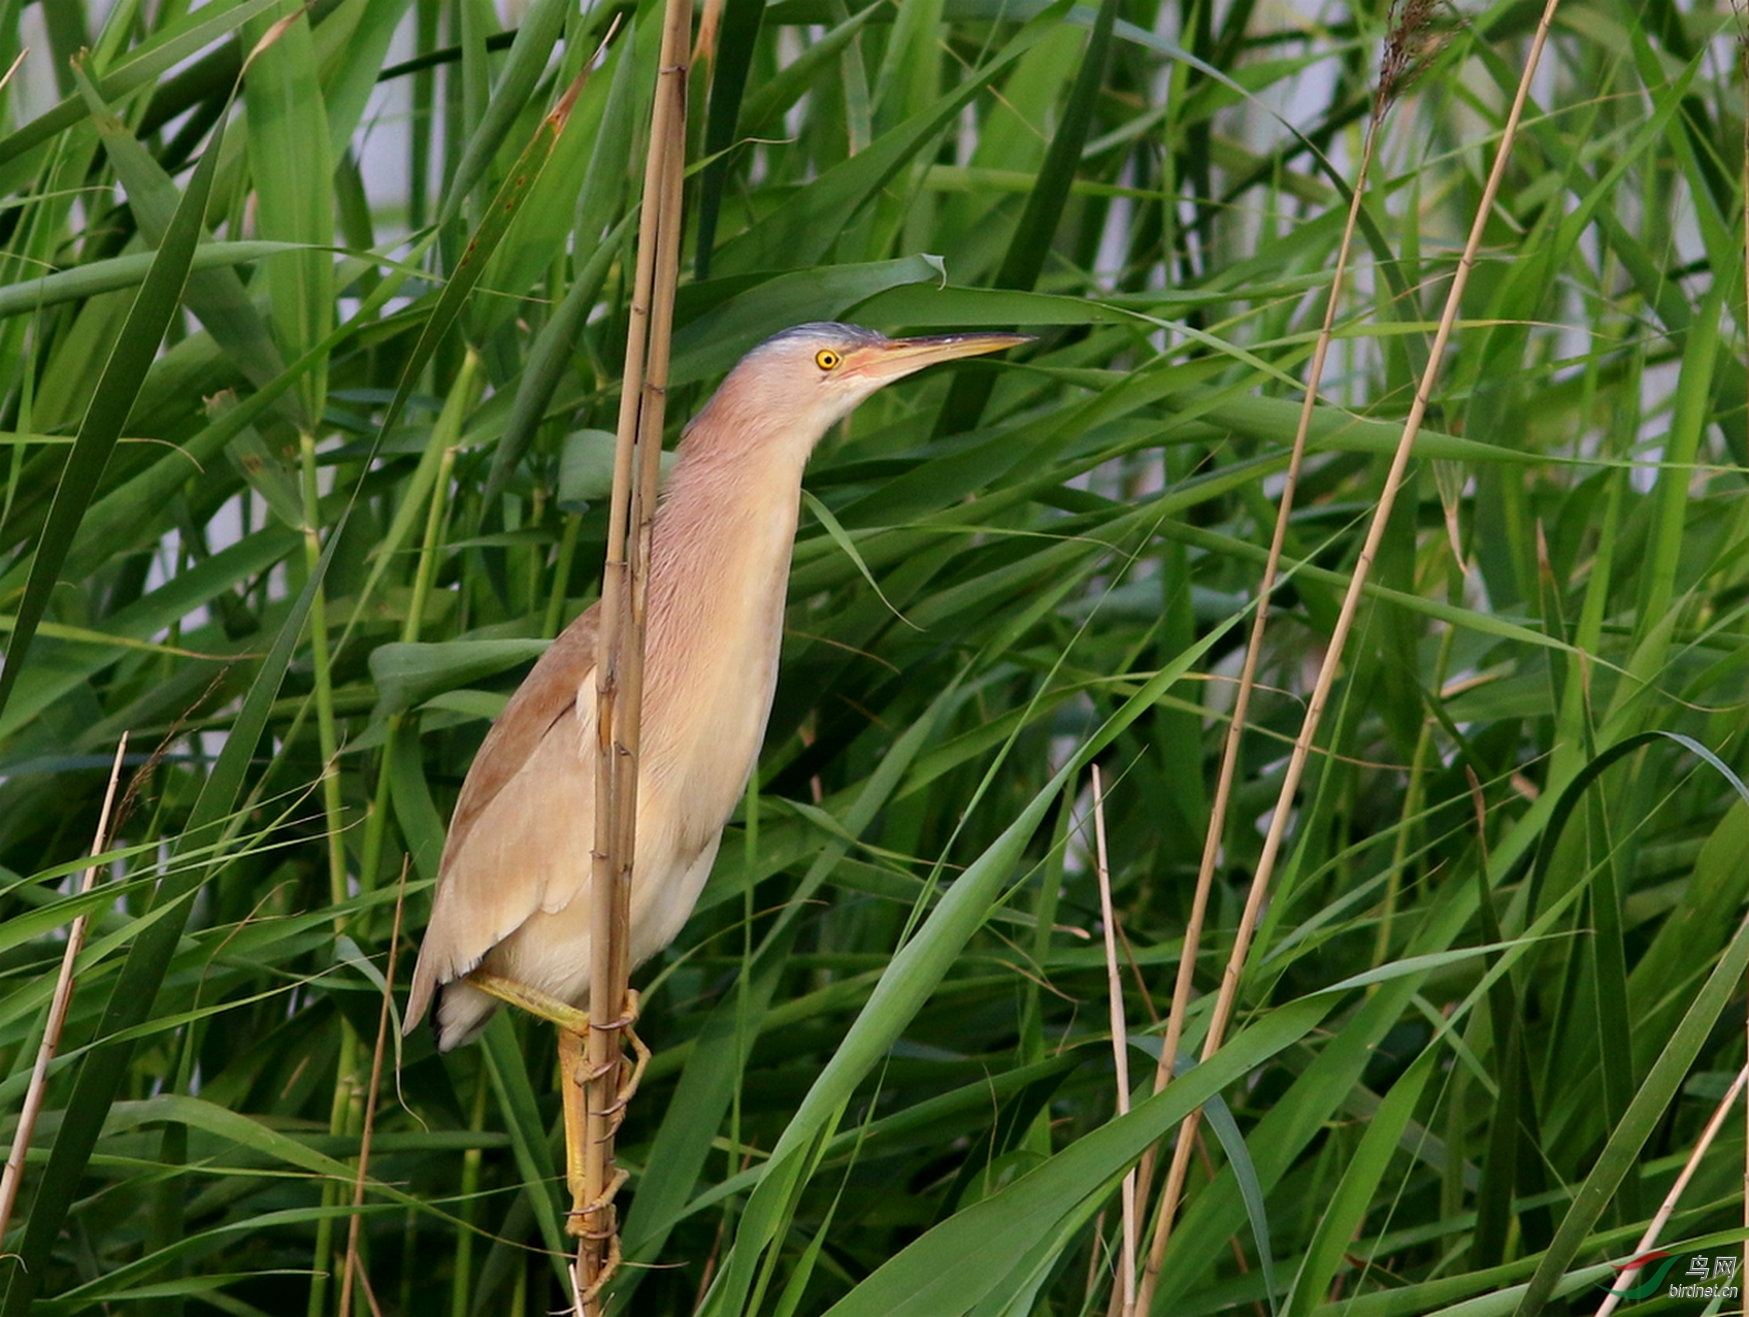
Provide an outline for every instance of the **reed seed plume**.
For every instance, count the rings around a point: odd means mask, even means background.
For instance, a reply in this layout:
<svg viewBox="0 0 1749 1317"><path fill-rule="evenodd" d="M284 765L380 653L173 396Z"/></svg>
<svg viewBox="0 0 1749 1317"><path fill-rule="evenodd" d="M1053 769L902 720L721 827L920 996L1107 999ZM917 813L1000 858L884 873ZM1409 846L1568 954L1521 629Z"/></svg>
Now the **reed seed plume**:
<svg viewBox="0 0 1749 1317"><path fill-rule="evenodd" d="M1453 29L1444 19L1441 0L1393 0L1389 14L1388 32L1383 48L1374 115L1382 116L1427 69L1451 39Z"/></svg>

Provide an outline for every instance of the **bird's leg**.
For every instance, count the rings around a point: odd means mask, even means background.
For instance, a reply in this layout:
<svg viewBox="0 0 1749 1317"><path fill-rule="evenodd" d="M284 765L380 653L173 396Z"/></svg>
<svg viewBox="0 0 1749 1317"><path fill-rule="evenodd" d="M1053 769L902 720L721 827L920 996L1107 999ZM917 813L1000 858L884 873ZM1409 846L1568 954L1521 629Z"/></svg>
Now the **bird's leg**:
<svg viewBox="0 0 1749 1317"><path fill-rule="evenodd" d="M469 984L499 999L555 1024L559 1029L581 1035L589 1029L589 1013L540 990L483 969L476 969L464 976Z"/></svg>
<svg viewBox="0 0 1749 1317"><path fill-rule="evenodd" d="M621 1263L620 1242L616 1227L591 1229L588 1223L599 1221L605 1211L612 1221L610 1205L629 1177L626 1169L616 1168L607 1186L595 1200L585 1200L580 1168L572 1182L573 1205L566 1228L575 1236L607 1242L607 1250L593 1283L583 1295L586 1301L594 1297L615 1273ZM605 1137L611 1138L621 1125L627 1105L635 1093L651 1055L649 1050L631 1027L640 1014L640 996L632 989L627 990L623 1017L611 1022L592 1022L592 1028L617 1028L631 1044L635 1059L631 1073L621 1081L613 1102L600 1112L608 1121ZM605 1077L621 1067L622 1061L617 1057L598 1070L588 1068L584 1058L585 1040L580 1037L573 1044L579 1063L573 1088L581 1106L585 1084ZM580 1113L579 1125L587 1116Z"/></svg>
<svg viewBox="0 0 1749 1317"><path fill-rule="evenodd" d="M470 984L506 1002L555 1024L558 1034L565 1135L567 1183L573 1199L566 1227L573 1236L584 1234L587 1214L593 1207L585 1197L584 1156L587 1117L584 1086L589 1077L585 1041L590 1020L589 1013L551 995L486 970L477 969L465 977ZM606 1197L618 1189L617 1182Z"/></svg>
<svg viewBox="0 0 1749 1317"><path fill-rule="evenodd" d="M603 1192L593 1200L588 1197L584 1153L587 1137L587 1085L592 1077L586 1054L586 1039L584 1034L560 1027L559 1038L566 1144L567 1182L572 1198L572 1205L567 1215L566 1229L574 1238L608 1238L617 1251L617 1231L590 1230L590 1225L611 1202L628 1177L624 1169L617 1169ZM617 1252L612 1251L585 1297L593 1296L618 1264Z"/></svg>
<svg viewBox="0 0 1749 1317"><path fill-rule="evenodd" d="M593 1202L585 1197L584 1154L587 1120L586 1085L621 1064L613 1061L603 1072L592 1071L587 1064L586 1031L592 1027L590 1014L545 992L478 968L465 977L471 985L538 1017L552 1021L558 1029L566 1144L566 1174L573 1201L567 1220L567 1232L577 1237L593 1234L586 1224L612 1201L629 1176L625 1169L617 1169L605 1190ZM593 1027L619 1029L632 1049L634 1060L630 1075L621 1082L613 1102L603 1112L611 1121L610 1134L617 1129L651 1059L651 1052L632 1027L640 1016L641 1000L636 990L627 989L623 1017ZM601 1235L609 1241L609 1253L589 1293L593 1295L618 1267L620 1259L617 1231Z"/></svg>
<svg viewBox="0 0 1749 1317"><path fill-rule="evenodd" d="M567 1182L574 1205L566 1226L575 1234L582 1230L582 1217L578 1214L585 1199L583 1155L586 1135L586 1110L582 1077L586 1067L584 1035L561 1026L558 1031L565 1137Z"/></svg>
<svg viewBox="0 0 1749 1317"><path fill-rule="evenodd" d="M612 1249L588 1294L593 1294L606 1281L618 1264L617 1231L611 1228L604 1232L589 1229L589 1225L612 1201L628 1178L628 1172L618 1167L603 1192L593 1200L587 1197L584 1151L587 1135L586 1085L592 1076L586 1057L586 1040L582 1034L561 1028L559 1032L560 1059L562 1068L567 1168L567 1181L572 1197L572 1207L567 1215L566 1230L574 1237L604 1238L612 1241Z"/></svg>

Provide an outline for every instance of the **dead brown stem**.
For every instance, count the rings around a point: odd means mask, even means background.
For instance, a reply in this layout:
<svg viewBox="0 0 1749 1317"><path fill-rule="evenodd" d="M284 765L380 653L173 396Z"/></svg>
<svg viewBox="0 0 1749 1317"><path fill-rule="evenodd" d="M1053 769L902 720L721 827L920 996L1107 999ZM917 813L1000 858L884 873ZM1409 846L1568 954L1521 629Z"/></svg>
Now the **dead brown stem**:
<svg viewBox="0 0 1749 1317"><path fill-rule="evenodd" d="M1121 972L1118 960L1116 920L1112 898L1104 816L1104 789L1100 769L1096 763L1091 767L1097 874L1104 927L1110 1018L1116 1087L1116 1112L1121 1117L1130 1111L1130 1091L1127 1036ZM1123 1317L1133 1317L1136 1310L1136 1261L1139 1231L1137 1216L1136 1175L1134 1169L1124 1177L1121 1193L1122 1229L1118 1282L1114 1289L1121 1297Z"/></svg>
<svg viewBox="0 0 1749 1317"><path fill-rule="evenodd" d="M1457 265L1430 352L1305 711L1219 989L1201 1056L1206 1060L1219 1050L1230 1022L1250 944L1282 845L1295 797L1341 663L1343 652L1418 435L1501 182L1558 0L1546 1L1463 254ZM1201 1113L1199 1108L1182 1122L1159 1211L1138 1302L1141 1311L1148 1312L1170 1234ZM1225 758L1204 855L1205 868L1217 852L1231 770ZM1176 994L1156 1083L1162 1087L1169 1078L1177 1040L1182 1028L1183 1006ZM1352 232L1364 186L1364 174L1387 100L1380 100L1369 132L1348 225ZM1334 287L1302 414L1302 431L1314 404L1323 347L1334 319ZM1265 576L1251 650L1246 661L1248 678L1257 658L1256 640L1273 577ZM1193 932L1188 929L1179 978L1187 1004L1189 973L1194 964ZM1244 721L1237 707L1228 740L1232 752ZM1271 561L1278 559L1285 509L1278 521ZM1193 908L1194 935L1200 936L1201 904ZM1199 879L1198 903L1206 898Z"/></svg>
<svg viewBox="0 0 1749 1317"><path fill-rule="evenodd" d="M686 130L686 91L692 18L691 0L668 0L652 115L618 430L607 555L604 571L597 690L596 836L592 861L591 904L593 958L590 995L592 1022L586 1038L587 1086L581 1187L572 1204L580 1234L574 1284L578 1312L595 1317L603 1311L602 1291L618 1257L614 1194L620 1181L613 1164L613 1132L623 1117L621 1037L627 992L630 889L633 866L648 559L664 420L674 293L678 278Z"/></svg>
<svg viewBox="0 0 1749 1317"><path fill-rule="evenodd" d="M22 1108L14 1140L0 1182L0 1237L4 1236L14 1209L30 1144L46 1092L47 1070L57 1051L75 987L74 969L85 939L88 917L81 913L71 925L42 1040ZM124 731L116 751L90 853L93 858L103 852L128 738ZM82 894L89 891L96 881L96 865L83 869L77 890Z"/></svg>

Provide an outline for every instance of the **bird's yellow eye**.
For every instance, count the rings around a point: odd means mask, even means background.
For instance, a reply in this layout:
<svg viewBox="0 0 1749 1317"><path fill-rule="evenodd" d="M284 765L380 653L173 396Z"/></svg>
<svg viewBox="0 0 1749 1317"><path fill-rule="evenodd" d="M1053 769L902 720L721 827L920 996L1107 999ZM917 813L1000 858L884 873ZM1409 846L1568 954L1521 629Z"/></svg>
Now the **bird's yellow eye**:
<svg viewBox="0 0 1749 1317"><path fill-rule="evenodd" d="M842 358L838 352L828 349L823 349L816 353L815 360L817 366L824 371L830 371L836 368L840 363Z"/></svg>

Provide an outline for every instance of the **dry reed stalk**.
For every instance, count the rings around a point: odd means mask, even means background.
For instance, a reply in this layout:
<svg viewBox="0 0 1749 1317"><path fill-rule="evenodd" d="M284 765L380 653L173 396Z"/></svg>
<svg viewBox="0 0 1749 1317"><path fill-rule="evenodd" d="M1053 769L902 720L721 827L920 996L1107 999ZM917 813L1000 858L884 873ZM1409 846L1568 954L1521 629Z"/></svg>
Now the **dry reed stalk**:
<svg viewBox="0 0 1749 1317"><path fill-rule="evenodd" d="M1546 0L1500 140L1500 145L1448 293L1430 352L1329 642L1290 759L1218 993L1201 1056L1205 1061L1218 1051L1231 1018L1243 967L1285 834L1292 807L1369 575L1432 395L1432 391L1511 151L1526 100L1559 0ZM1430 49L1422 31L1401 32L1416 22L1424 29L1431 19L1431 0L1405 0L1387 44L1379 92L1367 138L1368 154L1384 111ZM1200 1124L1200 1107L1182 1122L1160 1205L1138 1302L1142 1312L1149 1310L1188 1168L1192 1137ZM1181 1027L1182 1009L1176 996L1168 1028ZM1362 188L1356 185L1348 229L1355 225ZM1314 401L1315 379L1302 410L1302 431ZM1218 851L1217 819L1211 819L1210 849ZM1180 980L1193 956L1188 933ZM1244 725L1236 712L1229 734L1230 743ZM1256 656L1254 644L1241 682L1250 678ZM1161 1068L1170 1071L1173 1053L1163 1048ZM1285 516L1277 518L1277 543L1283 534ZM1262 622L1265 593L1260 597L1258 621ZM1231 781L1223 759L1222 780Z"/></svg>
<svg viewBox="0 0 1749 1317"><path fill-rule="evenodd" d="M1104 786L1098 764L1091 765L1097 874L1104 927L1111 1032L1116 1083L1116 1114L1121 1117L1130 1111L1130 1089L1127 1034L1121 974L1117 953L1116 920L1111 892L1104 813ZM1136 1306L1136 1260L1139 1237L1136 1170L1132 1169L1124 1178L1121 1191L1122 1235L1119 1277L1113 1292L1121 1295L1123 1317L1134 1317Z"/></svg>
<svg viewBox="0 0 1749 1317"><path fill-rule="evenodd" d="M597 691L596 841L592 857L592 936L591 1021L586 1043L585 1137L581 1200L573 1204L580 1237L574 1281L577 1308L589 1317L602 1313L602 1289L617 1259L617 1226L612 1200L622 1178L613 1165L613 1136L623 1115L621 1030L626 1024L630 884L635 844L636 784L650 529L655 509L668 373L673 302L678 273L685 144L686 86L692 13L691 0L668 0L652 116L617 438L607 557L604 569Z"/></svg>
<svg viewBox="0 0 1749 1317"><path fill-rule="evenodd" d="M1158 1094L1170 1083L1189 1008L1199 945L1215 872L1223 844L1226 820L1246 720L1269 615L1269 599L1276 585L1310 425L1333 332L1334 322L1373 152L1378 119L1369 125L1334 272L1323 323L1316 341L1305 394L1264 571L1218 774L1191 912L1186 927L1162 1048L1154 1077L1153 1092ZM1151 1244L1140 1297L1144 1307L1150 1301L1166 1240L1168 1214L1162 1210ZM1157 1158L1156 1148L1150 1147L1138 1168L1138 1196L1145 1199L1150 1189Z"/></svg>
<svg viewBox="0 0 1749 1317"><path fill-rule="evenodd" d="M57 1052L75 987L74 966L85 940L89 916L80 914L71 925L42 1040L28 1086L13 1143L0 1180L0 1237L4 1237L15 1207L27 1155L46 1092L47 1070ZM118 783L129 737L124 731L118 743L90 853L93 859L104 851ZM89 865L82 871L77 892L88 893L96 882L96 865Z"/></svg>
<svg viewBox="0 0 1749 1317"><path fill-rule="evenodd" d="M1678 1177L1671 1187L1633 1252L1636 1258L1654 1248L1659 1234L1673 1213L1677 1203L1749 1079L1749 1066L1745 1066L1737 1074L1703 1131ZM1596 1312L1595 1317L1609 1317L1619 1305L1620 1292L1613 1288ZM1640 1269L1635 1268L1619 1274L1613 1281L1622 1291L1630 1288Z"/></svg>
<svg viewBox="0 0 1749 1317"><path fill-rule="evenodd" d="M385 972L385 983L364 1114L357 1169L353 1189L353 1213L350 1219L339 1305L339 1317L350 1317L353 1281L358 1269L358 1243L362 1218L361 1214L370 1155L379 1088L391 1014L397 955L401 929L409 857L404 855ZM366 1281L366 1296L374 1314L378 1309Z"/></svg>
<svg viewBox="0 0 1749 1317"><path fill-rule="evenodd" d="M1088 1270L1084 1286L1084 1296L1082 1311L1091 1311L1101 1276L1101 1262L1105 1252L1105 1242L1104 1229L1106 1213L1103 1207L1096 1217L1089 1256Z"/></svg>
<svg viewBox="0 0 1749 1317"><path fill-rule="evenodd" d="M29 47L21 49L11 64L0 78L0 91L10 84L29 53Z"/></svg>
<svg viewBox="0 0 1749 1317"><path fill-rule="evenodd" d="M1154 1077L1153 1093L1158 1094L1170 1083L1189 1008L1199 945L1215 872L1223 844L1233 783L1269 616L1269 601L1277 581L1306 445L1330 345L1334 337L1334 325L1382 118L1382 107L1377 107L1369 122L1320 330L1316 342L1267 558L1257 593L1257 604L1223 750L1190 916L1186 927L1162 1049ZM1182 1131L1178 1146L1187 1152L1176 1154L1150 1249L1141 1291L1142 1311L1151 1300L1170 1229L1171 1210L1165 1203L1181 1193L1189 1142ZM1138 1170L1138 1196L1145 1199L1151 1187L1158 1151L1150 1146Z"/></svg>
<svg viewBox="0 0 1749 1317"><path fill-rule="evenodd" d="M714 61L718 45L725 0L705 0L699 15L698 31L693 50L693 64L708 66Z"/></svg>
<svg viewBox="0 0 1749 1317"><path fill-rule="evenodd" d="M372 1317L384 1317L383 1311L370 1282L368 1272L361 1269L357 1274L359 1282L364 1292Z"/></svg>

